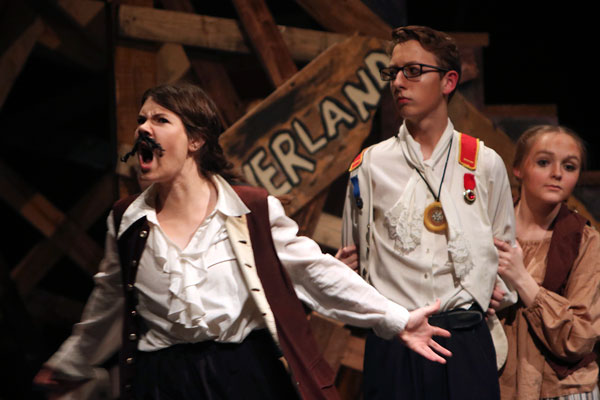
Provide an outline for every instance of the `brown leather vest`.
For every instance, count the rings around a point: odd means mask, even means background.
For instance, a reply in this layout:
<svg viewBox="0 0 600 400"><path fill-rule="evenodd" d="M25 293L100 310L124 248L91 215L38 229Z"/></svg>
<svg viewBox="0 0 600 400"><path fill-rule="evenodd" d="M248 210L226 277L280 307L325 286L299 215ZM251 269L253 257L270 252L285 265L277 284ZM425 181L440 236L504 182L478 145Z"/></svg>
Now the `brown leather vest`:
<svg viewBox="0 0 600 400"><path fill-rule="evenodd" d="M578 214L569 210L567 206L563 203L556 218L553 222L553 232L547 258L547 268L542 286L547 289L563 296L570 272L575 261L578 255L584 228L587 223L586 219ZM553 368L559 378L563 379L576 370L585 366L596 359L596 353L589 353L577 362L571 363L561 360L556 357L543 347L543 352L549 365Z"/></svg>
<svg viewBox="0 0 600 400"><path fill-rule="evenodd" d="M268 212L267 194L265 190L248 186L232 186L251 212L246 217L258 274L264 289L266 297L275 317L280 346L289 366L298 389L304 399L340 399L334 384L334 373L319 353L302 305L297 297L289 278L277 256L271 234ZM118 248L121 264L125 303L120 362L120 379L121 399L134 399L132 385L134 377L137 346L141 322L136 310L137 298L135 283L138 264L145 246L149 230L149 225L145 218L141 218L129 227L118 240ZM124 212L138 195L133 195L118 201L113 208L115 230L117 231Z"/></svg>

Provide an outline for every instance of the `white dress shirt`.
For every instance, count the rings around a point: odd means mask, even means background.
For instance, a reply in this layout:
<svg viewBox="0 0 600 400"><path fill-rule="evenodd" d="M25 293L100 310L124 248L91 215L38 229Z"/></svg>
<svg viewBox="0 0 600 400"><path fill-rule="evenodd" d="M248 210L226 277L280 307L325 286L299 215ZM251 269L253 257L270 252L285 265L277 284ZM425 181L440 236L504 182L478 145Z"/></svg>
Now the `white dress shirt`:
<svg viewBox="0 0 600 400"><path fill-rule="evenodd" d="M482 308L486 309L497 268L497 254L492 240L493 236L509 241L514 241L514 217L510 188L504 163L492 149L480 144L477 171L468 171L457 163L459 144L452 123L448 119L448 124L429 159L424 161L419 146L403 124L398 135L371 147L364 155L362 164L357 171L364 205L362 210L357 209L350 184L344 214L344 244L356 243L360 250L361 268L367 271L369 281L385 296L411 310L430 304L440 298L442 311L458 308L467 308L479 297ZM449 230L435 234L424 227L423 210L435 200L423 179L414 169L418 167L437 197L449 149L450 151L440 198L448 221L452 215L454 225L449 222ZM477 198L473 204L465 204L463 197L465 172L477 174ZM467 290L463 284L478 272L487 279L480 281L485 287L480 296ZM455 246L449 246L449 232L459 231L457 243L465 248L451 254ZM478 255L463 266L463 271L457 269L458 260L463 253ZM465 281L461 280L458 271L466 275Z"/></svg>
<svg viewBox="0 0 600 400"><path fill-rule="evenodd" d="M120 268L116 246L116 238L138 219L145 216L149 222L150 230L147 243L141 258L135 285L139 292L138 311L148 329L140 338L138 348L144 351L153 351L179 343L189 343L211 340L222 342L240 342L254 329L264 327L264 322L249 294L240 273L224 224L226 219L248 213L248 209L229 185L220 176L214 176L218 197L215 209L203 222L185 249L180 249L162 232L154 208L154 188L150 187L132 203L124 214L117 235L112 223L112 212L108 219L108 229L104 259L95 278L96 285L86 306L81 322L75 325L73 333L46 364L70 377L90 376L90 365L102 361L120 346L120 339L116 339L123 310ZM381 336L388 338L400 332L408 322L408 310L388 300L342 263L331 256L322 253L318 245L309 238L296 236L298 229L296 223L287 217L279 200L269 195L268 205L272 236L278 257L291 278L298 297L311 308L325 315L356 326L371 327Z"/></svg>

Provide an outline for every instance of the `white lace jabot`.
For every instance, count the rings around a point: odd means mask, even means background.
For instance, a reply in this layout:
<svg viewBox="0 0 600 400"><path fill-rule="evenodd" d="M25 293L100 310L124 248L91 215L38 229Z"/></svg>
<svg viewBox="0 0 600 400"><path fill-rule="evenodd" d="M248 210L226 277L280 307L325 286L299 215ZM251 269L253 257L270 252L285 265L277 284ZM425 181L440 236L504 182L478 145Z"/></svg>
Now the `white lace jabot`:
<svg viewBox="0 0 600 400"><path fill-rule="evenodd" d="M407 184L395 205L385 213L385 225L388 230L389 237L394 240L396 249L403 254L408 254L417 248L420 244L424 225L423 221L425 204L432 201L428 199L428 188L417 172L417 169L435 190L440 186L439 178L434 177L431 169L426 166L445 162L449 146L456 147L459 140L452 140L454 133L453 126L449 120L448 126L437 144L429 160L424 161L420 150L420 146L412 137L403 123L396 139L400 141L402 151L407 162L413 169ZM469 249L453 199L442 183L440 198L441 204L448 223L448 250L456 275L459 279L465 276L473 267ZM451 156L448 163L457 162Z"/></svg>

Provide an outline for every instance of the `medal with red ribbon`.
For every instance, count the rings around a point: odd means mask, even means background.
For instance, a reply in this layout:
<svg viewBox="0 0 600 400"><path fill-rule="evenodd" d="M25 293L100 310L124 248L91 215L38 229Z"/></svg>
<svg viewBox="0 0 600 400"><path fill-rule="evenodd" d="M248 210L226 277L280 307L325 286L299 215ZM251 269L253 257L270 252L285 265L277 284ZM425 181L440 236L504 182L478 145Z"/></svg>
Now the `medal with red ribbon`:
<svg viewBox="0 0 600 400"><path fill-rule="evenodd" d="M463 194L464 194L464 198L465 200L468 204L472 204L476 199L475 191L474 190L476 186L476 184L474 174L470 173L465 173L464 176L464 186L465 190Z"/></svg>

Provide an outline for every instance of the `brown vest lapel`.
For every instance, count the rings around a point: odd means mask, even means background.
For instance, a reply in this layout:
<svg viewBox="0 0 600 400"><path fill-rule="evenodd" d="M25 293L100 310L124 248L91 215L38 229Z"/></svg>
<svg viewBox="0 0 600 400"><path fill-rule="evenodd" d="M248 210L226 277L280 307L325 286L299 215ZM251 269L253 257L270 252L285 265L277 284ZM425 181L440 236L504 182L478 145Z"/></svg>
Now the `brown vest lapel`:
<svg viewBox="0 0 600 400"><path fill-rule="evenodd" d="M339 399L338 394L334 386L334 373L319 353L302 305L297 297L292 284L277 256L271 234L271 228L269 220L267 194L266 190L245 186L232 186L236 192L251 211L247 216L248 226L258 274L265 291L267 299L275 316L280 345L287 361L298 384L304 399Z"/></svg>
<svg viewBox="0 0 600 400"><path fill-rule="evenodd" d="M584 228L587 223L586 219L578 214L570 211L567 206L563 203L555 220L553 223L554 227L549 249L546 272L542 286L547 289L563 296L569 274L578 255ZM559 378L563 379L576 370L585 366L596 359L596 353L590 353L584 356L580 361L573 363L568 363L553 356L550 352L546 351L545 353L548 363L556 373Z"/></svg>

